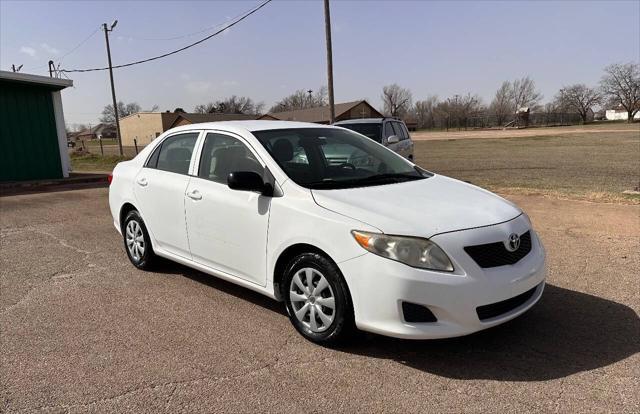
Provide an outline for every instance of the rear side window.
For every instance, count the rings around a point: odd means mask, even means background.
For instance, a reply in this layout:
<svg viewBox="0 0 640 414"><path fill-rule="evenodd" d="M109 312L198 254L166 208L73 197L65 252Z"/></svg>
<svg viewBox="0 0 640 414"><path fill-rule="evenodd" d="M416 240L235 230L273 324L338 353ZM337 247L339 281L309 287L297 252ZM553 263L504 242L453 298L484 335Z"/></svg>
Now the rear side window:
<svg viewBox="0 0 640 414"><path fill-rule="evenodd" d="M165 171L181 174L188 174L189 167L194 148L199 134L195 132L174 135L164 140L159 148L154 151L147 164L147 167L154 168Z"/></svg>
<svg viewBox="0 0 640 414"><path fill-rule="evenodd" d="M355 131L377 142L382 142L381 135L381 123L354 123L350 124L337 125L354 131Z"/></svg>

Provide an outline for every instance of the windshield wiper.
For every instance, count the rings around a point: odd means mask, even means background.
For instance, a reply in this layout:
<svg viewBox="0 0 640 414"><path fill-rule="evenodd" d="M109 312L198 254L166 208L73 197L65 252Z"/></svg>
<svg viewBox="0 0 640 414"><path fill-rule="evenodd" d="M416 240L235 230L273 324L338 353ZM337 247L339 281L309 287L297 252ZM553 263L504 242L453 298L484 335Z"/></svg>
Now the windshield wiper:
<svg viewBox="0 0 640 414"><path fill-rule="evenodd" d="M406 181L418 180L425 178L424 176L411 174L412 173L387 173L383 174L377 174L366 177L342 180L336 180L329 178L319 181L307 183L308 188L315 189L328 189L349 188L388 183L396 183Z"/></svg>
<svg viewBox="0 0 640 414"><path fill-rule="evenodd" d="M416 180L421 179L426 177L421 175L417 175L409 173L386 173L382 174L377 174L356 180L361 183L377 182L382 181L387 181L398 182Z"/></svg>

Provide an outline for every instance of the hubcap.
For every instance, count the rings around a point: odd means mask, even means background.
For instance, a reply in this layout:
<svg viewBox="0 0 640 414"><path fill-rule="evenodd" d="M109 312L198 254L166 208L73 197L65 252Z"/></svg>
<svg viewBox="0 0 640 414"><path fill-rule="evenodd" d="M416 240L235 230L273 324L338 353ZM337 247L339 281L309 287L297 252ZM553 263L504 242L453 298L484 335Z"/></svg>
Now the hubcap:
<svg viewBox="0 0 640 414"><path fill-rule="evenodd" d="M315 333L322 332L329 328L335 318L335 299L334 294L327 280L318 270L311 268L303 268L296 272L292 279L289 291L289 298L296 318L306 327Z"/></svg>
<svg viewBox="0 0 640 414"><path fill-rule="evenodd" d="M140 261L144 253L145 249L144 238L141 226L136 220L132 220L127 223L126 230L126 243L128 251L135 261Z"/></svg>

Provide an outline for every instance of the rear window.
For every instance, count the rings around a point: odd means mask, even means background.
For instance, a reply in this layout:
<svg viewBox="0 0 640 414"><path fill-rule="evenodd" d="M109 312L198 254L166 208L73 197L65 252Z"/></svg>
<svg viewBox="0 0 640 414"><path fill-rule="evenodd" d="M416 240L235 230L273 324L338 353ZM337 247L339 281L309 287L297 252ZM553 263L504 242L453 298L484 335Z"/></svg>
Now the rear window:
<svg viewBox="0 0 640 414"><path fill-rule="evenodd" d="M346 128L364 135L373 140L380 143L382 142L381 135L381 123L354 123L352 124L348 124L338 125L338 126Z"/></svg>

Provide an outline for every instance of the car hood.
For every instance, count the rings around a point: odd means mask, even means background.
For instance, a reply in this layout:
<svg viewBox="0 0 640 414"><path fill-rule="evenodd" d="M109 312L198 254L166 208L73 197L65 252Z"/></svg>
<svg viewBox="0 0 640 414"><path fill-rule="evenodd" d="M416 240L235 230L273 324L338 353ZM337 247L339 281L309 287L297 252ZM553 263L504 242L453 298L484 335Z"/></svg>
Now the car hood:
<svg viewBox="0 0 640 414"><path fill-rule="evenodd" d="M394 184L347 189L325 190L312 190L312 194L317 204L325 208L373 226L388 234L428 237L441 233L490 225L508 221L520 215L522 211L512 203L490 192L473 185L443 176L435 175L431 178Z"/></svg>

